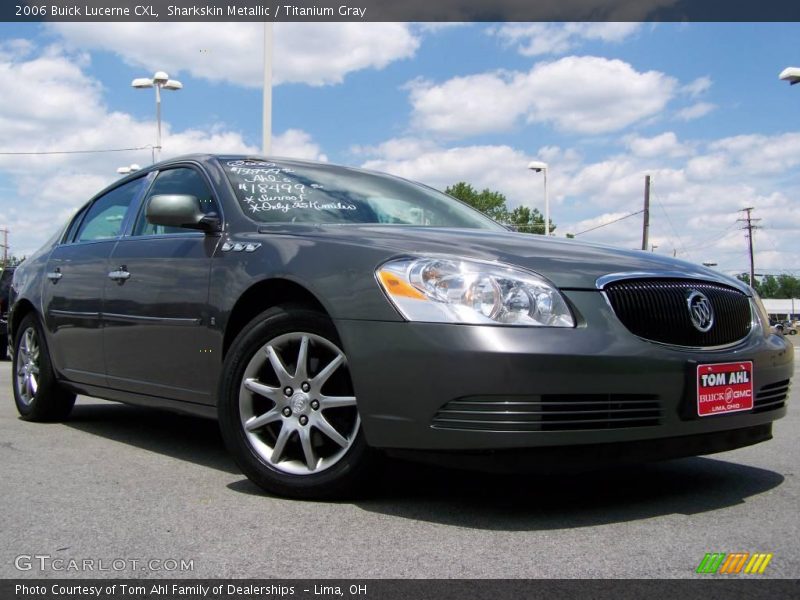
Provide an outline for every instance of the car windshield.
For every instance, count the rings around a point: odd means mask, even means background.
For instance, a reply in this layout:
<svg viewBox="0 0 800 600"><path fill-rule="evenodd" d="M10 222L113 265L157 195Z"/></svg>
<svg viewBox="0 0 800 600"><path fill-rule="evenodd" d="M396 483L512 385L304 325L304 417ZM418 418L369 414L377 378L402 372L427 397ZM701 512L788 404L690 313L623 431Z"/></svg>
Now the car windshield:
<svg viewBox="0 0 800 600"><path fill-rule="evenodd" d="M380 224L487 229L503 231L505 228L466 205L436 190L395 177L328 165L309 165L292 161L271 161L252 159L221 158L220 162L231 184L243 211L253 220L264 223L369 224Z"/></svg>

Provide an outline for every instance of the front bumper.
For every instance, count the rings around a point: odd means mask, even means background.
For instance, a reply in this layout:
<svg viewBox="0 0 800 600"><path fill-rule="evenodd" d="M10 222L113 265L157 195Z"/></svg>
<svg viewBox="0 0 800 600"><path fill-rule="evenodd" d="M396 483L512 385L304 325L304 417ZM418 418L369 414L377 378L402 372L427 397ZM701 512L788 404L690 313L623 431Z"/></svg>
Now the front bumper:
<svg viewBox="0 0 800 600"><path fill-rule="evenodd" d="M784 391L793 372L793 348L783 337L765 334L758 326L738 345L723 350L701 351L665 346L636 338L618 320L599 292L571 291L566 293L579 318L575 329L497 327L418 323L339 320L336 324L348 357L367 443L375 447L424 450L493 450L603 444L693 436L767 425L786 414L785 402L775 402L775 389ZM622 421L604 421L601 414L595 423L573 426L568 423L541 425L530 421L522 428L442 425L436 414L450 402L522 402L530 406L555 397L562 403L593 401L601 396L617 407L632 399L643 398L657 406L657 418ZM693 375L697 364L739 361L752 360L757 407L752 411L697 418ZM759 410L759 391L769 406Z"/></svg>

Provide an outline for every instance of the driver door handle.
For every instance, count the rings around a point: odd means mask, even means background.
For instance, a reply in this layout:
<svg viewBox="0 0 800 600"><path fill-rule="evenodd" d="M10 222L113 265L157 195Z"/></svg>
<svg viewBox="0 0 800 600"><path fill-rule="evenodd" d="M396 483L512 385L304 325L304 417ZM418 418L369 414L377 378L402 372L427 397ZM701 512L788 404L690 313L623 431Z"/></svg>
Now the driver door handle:
<svg viewBox="0 0 800 600"><path fill-rule="evenodd" d="M110 279L119 283L123 283L130 278L131 274L127 271L124 265L118 268L117 270L109 272L108 276Z"/></svg>
<svg viewBox="0 0 800 600"><path fill-rule="evenodd" d="M47 273L47 277L52 283L56 283L64 276L61 272L60 268L56 268L54 271Z"/></svg>

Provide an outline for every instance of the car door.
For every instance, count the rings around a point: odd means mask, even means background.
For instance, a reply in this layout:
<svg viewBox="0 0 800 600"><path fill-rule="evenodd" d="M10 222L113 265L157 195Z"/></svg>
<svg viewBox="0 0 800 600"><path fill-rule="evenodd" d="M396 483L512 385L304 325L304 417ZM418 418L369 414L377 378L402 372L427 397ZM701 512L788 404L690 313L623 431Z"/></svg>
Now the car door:
<svg viewBox="0 0 800 600"><path fill-rule="evenodd" d="M105 385L105 365L102 330L102 307L104 286L107 280L109 258L128 216L128 212L142 189L144 179L140 178L121 185L98 197L75 217L60 244L54 248L48 260L42 296L44 320L49 337L49 348L57 371L72 381L95 385Z"/></svg>
<svg viewBox="0 0 800 600"><path fill-rule="evenodd" d="M180 166L159 172L141 204L130 234L120 239L111 256L111 279L107 285L104 304L104 344L109 385L113 388L161 397L212 405L214 396L211 391L210 346L206 338L208 334L208 300L211 259L220 237L193 230L149 224L144 215L151 197L161 194L188 194L198 198L204 211L220 213L212 188L202 171L193 166Z"/></svg>

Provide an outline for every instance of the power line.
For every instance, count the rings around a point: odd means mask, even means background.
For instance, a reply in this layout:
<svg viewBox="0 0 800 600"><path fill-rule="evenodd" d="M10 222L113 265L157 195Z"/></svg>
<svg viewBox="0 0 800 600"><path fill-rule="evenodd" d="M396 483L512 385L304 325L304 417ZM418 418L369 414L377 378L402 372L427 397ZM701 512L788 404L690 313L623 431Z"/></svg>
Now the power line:
<svg viewBox="0 0 800 600"><path fill-rule="evenodd" d="M581 235L589 232L612 224L636 215L641 214L645 211L640 209L639 211L632 213L626 215L606 223L601 224L583 231L573 234L575 236Z"/></svg>
<svg viewBox="0 0 800 600"><path fill-rule="evenodd" d="M717 237L710 240L705 240L705 244L698 246L693 246L692 250L696 251L705 249L713 246L725 238L737 231L732 230L736 227L736 222L733 222L727 229L722 231Z"/></svg>
<svg viewBox="0 0 800 600"><path fill-rule="evenodd" d="M45 151L30 151L16 152L0 151L0 155L6 156L15 155L51 155L74 154L105 153L147 150L153 147L149 145L147 146L126 148L110 149L84 150Z"/></svg>
<svg viewBox="0 0 800 600"><path fill-rule="evenodd" d="M688 249L686 245L674 226L672 221L669 215L666 210L664 205L661 201L658 192L653 188L651 183L651 188L658 204L665 216L670 227L670 228L680 244L681 250L692 258L694 258L692 254Z"/></svg>

